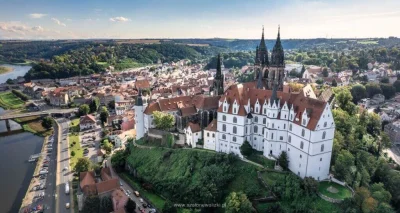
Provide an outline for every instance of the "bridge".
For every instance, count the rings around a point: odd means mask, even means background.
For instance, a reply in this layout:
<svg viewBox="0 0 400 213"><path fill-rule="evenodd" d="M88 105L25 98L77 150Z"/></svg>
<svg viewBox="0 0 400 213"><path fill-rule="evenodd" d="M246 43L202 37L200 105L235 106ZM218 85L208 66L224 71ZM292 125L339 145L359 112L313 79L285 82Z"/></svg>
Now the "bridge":
<svg viewBox="0 0 400 213"><path fill-rule="evenodd" d="M78 108L71 108L69 109L51 109L43 111L34 112L22 113L14 113L12 112L4 114L0 116L0 121L2 120L6 120L5 121L6 126L8 133L11 129L9 121L11 119L35 116L46 116L56 114L65 114L74 112L78 112Z"/></svg>

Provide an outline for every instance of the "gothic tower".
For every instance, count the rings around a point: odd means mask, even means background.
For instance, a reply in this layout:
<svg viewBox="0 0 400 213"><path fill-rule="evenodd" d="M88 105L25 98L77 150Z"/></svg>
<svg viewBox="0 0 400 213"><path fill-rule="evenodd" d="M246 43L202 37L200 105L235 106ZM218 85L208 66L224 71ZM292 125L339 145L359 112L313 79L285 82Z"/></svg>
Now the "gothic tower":
<svg viewBox="0 0 400 213"><path fill-rule="evenodd" d="M272 51L268 77L268 87L269 89L273 87L273 84L276 84L277 90L282 91L283 89L283 83L285 76L284 70L285 66L284 59L284 51L281 43L280 36L280 28L279 26L278 31L277 39Z"/></svg>
<svg viewBox="0 0 400 213"><path fill-rule="evenodd" d="M222 55L218 54L217 63L217 67L216 76L215 76L212 88L213 94L215 96L222 95L224 92L224 88L223 84L224 78L222 73L221 64L221 56Z"/></svg>
<svg viewBox="0 0 400 213"><path fill-rule="evenodd" d="M144 129L144 107L143 105L142 92L140 88L139 91L135 104L134 108L135 110L135 122L136 136L136 140L143 138L145 130Z"/></svg>
<svg viewBox="0 0 400 213"><path fill-rule="evenodd" d="M256 79L258 79L259 73L261 72L264 79L267 75L268 71L267 67L269 66L269 61L268 50L265 42L264 35L264 26L262 29L262 34L261 38L260 43L256 48L255 66L254 77Z"/></svg>

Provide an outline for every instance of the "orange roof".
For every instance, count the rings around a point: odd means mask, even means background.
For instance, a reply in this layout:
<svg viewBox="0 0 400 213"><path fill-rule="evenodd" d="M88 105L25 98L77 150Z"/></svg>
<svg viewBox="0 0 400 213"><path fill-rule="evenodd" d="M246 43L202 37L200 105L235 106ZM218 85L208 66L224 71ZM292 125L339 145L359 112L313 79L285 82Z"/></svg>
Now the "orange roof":
<svg viewBox="0 0 400 213"><path fill-rule="evenodd" d="M114 212L119 212L124 209L125 206L128 201L129 198L126 195L122 190L123 189L116 189L111 193L111 197L112 199ZM126 211L122 211L124 212Z"/></svg>
<svg viewBox="0 0 400 213"><path fill-rule="evenodd" d="M119 184L118 178L114 178L106 181L102 181L102 182L96 184L98 194L106 193L107 192L111 191L120 187Z"/></svg>
<svg viewBox="0 0 400 213"><path fill-rule="evenodd" d="M80 121L81 125L83 122L83 124L88 123L96 123L96 118L95 120L94 116L89 114L90 115L87 115L80 117Z"/></svg>
<svg viewBox="0 0 400 213"><path fill-rule="evenodd" d="M188 128L189 126L192 132L200 132L201 130L200 126L198 125L200 124L189 122L188 124Z"/></svg>
<svg viewBox="0 0 400 213"><path fill-rule="evenodd" d="M217 130L217 119L213 119L211 123L204 129L208 131L212 131L216 132Z"/></svg>
<svg viewBox="0 0 400 213"><path fill-rule="evenodd" d="M148 80L137 80L135 83L135 88L137 89L141 88L139 89L148 89L150 88L150 84Z"/></svg>
<svg viewBox="0 0 400 213"><path fill-rule="evenodd" d="M283 106L286 101L290 109L292 103L297 117L300 118L305 110L307 110L307 113L310 118L307 128L313 130L315 129L318 121L326 105L326 102L319 100L307 97L305 97L303 93L285 93L278 90L277 96L280 101L280 105ZM254 106L254 105L258 99L261 106L264 104L265 100L269 100L273 92L270 90L257 89L254 82L236 85L233 85L229 87L219 101L224 101L226 97L228 103L230 103L230 108L228 109L228 113L232 113L232 104L235 99L240 106L239 110L239 114L243 116L245 112L240 108L247 104L250 99L250 104ZM297 122L296 119L293 122L300 125L301 118ZM218 108L218 112L222 112L222 106ZM252 114L256 114L253 111Z"/></svg>
<svg viewBox="0 0 400 213"><path fill-rule="evenodd" d="M84 186L93 184L97 183L95 182L95 178L94 171L90 171L86 172L81 172L80 175L80 187L83 188L84 188Z"/></svg>

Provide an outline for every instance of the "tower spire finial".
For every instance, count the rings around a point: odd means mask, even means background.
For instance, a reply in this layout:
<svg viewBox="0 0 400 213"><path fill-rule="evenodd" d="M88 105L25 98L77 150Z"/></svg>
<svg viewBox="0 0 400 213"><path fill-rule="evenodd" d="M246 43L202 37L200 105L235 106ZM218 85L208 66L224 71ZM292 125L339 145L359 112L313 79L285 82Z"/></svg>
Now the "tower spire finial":
<svg viewBox="0 0 400 213"><path fill-rule="evenodd" d="M264 25L262 25L262 38L264 38Z"/></svg>

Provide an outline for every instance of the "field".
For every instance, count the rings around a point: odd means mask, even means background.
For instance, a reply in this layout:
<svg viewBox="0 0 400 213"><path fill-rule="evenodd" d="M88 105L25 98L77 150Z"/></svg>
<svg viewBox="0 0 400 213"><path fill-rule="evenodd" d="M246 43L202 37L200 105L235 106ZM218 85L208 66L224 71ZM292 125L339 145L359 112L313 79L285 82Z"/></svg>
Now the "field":
<svg viewBox="0 0 400 213"><path fill-rule="evenodd" d="M5 109L18 109L23 107L24 105L24 101L23 101L12 93L13 92L4 92L0 93L0 107L2 107Z"/></svg>
<svg viewBox="0 0 400 213"><path fill-rule="evenodd" d="M319 192L324 195L335 199L343 199L352 197L352 192L348 188L333 182L329 183L331 182L323 181L325 182L320 182L319 187Z"/></svg>
<svg viewBox="0 0 400 213"><path fill-rule="evenodd" d="M75 165L78 160L78 159L83 157L83 150L81 147L79 138L78 134L80 133L70 133L69 136L69 140L70 152L74 151L75 152L75 156L71 156L70 159L70 164L71 168L74 168ZM78 118L71 120L70 128L77 129L75 128L79 128L79 118ZM74 143L75 141L75 145Z"/></svg>
<svg viewBox="0 0 400 213"><path fill-rule="evenodd" d="M53 129L48 130L43 127L41 123L41 121L42 121L40 116L33 116L29 117L19 118L15 119L15 121L21 124L23 129L26 131L33 133L40 136L48 136L52 134L53 133Z"/></svg>

